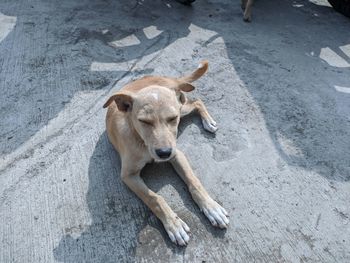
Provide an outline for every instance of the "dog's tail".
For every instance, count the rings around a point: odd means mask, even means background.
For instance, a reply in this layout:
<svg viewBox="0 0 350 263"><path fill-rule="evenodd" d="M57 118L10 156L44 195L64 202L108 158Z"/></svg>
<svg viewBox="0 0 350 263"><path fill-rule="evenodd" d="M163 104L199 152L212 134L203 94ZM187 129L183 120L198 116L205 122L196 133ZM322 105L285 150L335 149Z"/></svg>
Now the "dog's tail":
<svg viewBox="0 0 350 263"><path fill-rule="evenodd" d="M194 71L191 75L185 76L181 78L177 79L181 82L184 82L191 83L196 80L198 79L207 72L208 68L208 62L209 61L205 60L201 62L200 63L196 71Z"/></svg>

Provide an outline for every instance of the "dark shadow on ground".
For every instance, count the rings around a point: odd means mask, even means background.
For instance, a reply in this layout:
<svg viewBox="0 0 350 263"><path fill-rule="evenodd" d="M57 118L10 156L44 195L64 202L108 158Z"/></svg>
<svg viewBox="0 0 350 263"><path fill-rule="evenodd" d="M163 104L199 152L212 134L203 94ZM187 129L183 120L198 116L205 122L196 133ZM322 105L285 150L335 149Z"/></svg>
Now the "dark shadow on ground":
<svg viewBox="0 0 350 263"><path fill-rule="evenodd" d="M330 7L315 5L307 1L273 1L264 3L257 1L255 17L256 21L238 34L245 34L248 39L246 47L239 42L227 32L220 32L226 44L229 57L238 74L262 112L271 137L281 157L291 165L301 167L315 172L330 180L345 181L350 180L350 166L348 161L350 157L350 151L346 142L350 141L349 103L350 95L335 90L335 85L350 87L349 79L350 67L344 68L331 66L319 58L322 49L328 48L348 63L350 59L339 47L350 44L350 32L344 29L350 25L350 20L337 13ZM263 41L266 45L259 45ZM273 8L278 5L277 9Z"/></svg>

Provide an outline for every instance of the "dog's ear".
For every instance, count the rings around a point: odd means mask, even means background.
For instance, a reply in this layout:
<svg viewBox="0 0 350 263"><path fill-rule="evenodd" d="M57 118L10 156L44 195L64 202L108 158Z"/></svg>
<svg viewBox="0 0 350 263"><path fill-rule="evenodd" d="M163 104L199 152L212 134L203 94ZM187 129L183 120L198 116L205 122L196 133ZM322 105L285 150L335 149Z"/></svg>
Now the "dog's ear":
<svg viewBox="0 0 350 263"><path fill-rule="evenodd" d="M185 82L186 83L182 83L178 85L178 88L180 91L187 92L193 91L195 88L194 86L189 83Z"/></svg>
<svg viewBox="0 0 350 263"><path fill-rule="evenodd" d="M187 101L187 99L184 93L183 92L179 92L178 99L180 102L180 103L184 105Z"/></svg>
<svg viewBox="0 0 350 263"><path fill-rule="evenodd" d="M103 108L105 108L109 106L114 100L119 110L124 112L129 111L132 109L133 99L130 95L123 93L118 93L116 94L111 96L103 106Z"/></svg>

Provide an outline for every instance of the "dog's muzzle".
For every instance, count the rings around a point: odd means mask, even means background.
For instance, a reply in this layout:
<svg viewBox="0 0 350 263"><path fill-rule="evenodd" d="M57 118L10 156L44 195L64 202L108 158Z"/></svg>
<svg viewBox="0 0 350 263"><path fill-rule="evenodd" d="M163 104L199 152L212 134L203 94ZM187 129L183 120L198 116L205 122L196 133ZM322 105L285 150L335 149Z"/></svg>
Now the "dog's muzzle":
<svg viewBox="0 0 350 263"><path fill-rule="evenodd" d="M156 149L155 152L160 159L166 159L170 157L172 153L172 148L158 148L160 149Z"/></svg>

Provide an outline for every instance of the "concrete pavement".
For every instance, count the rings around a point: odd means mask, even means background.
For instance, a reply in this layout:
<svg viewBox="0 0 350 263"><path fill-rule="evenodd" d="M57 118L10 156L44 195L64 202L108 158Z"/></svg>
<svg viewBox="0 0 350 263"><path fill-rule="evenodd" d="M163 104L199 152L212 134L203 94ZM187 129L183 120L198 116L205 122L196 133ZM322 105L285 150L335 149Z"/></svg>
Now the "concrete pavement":
<svg viewBox="0 0 350 263"><path fill-rule="evenodd" d="M323 1L282 0L256 1L253 12L253 24L243 23L239 2L219 0L197 0L191 8L172 1L127 1L105 0L19 1L1 0L0 5L0 195L0 262L350 262L350 246L350 20L337 13ZM193 95L202 99L220 127L215 137L204 131L197 116L188 117L181 123L178 145L187 155L196 173L213 197L229 211L231 223L230 228L224 231L213 228L191 199L184 185L168 164L151 165L143 172L146 183L165 198L173 209L192 229L190 244L183 249L171 244L159 221L152 214L119 179L120 165L119 157L107 140L104 121L106 111L102 107L108 96L133 79L150 74L178 76L194 69L202 58L210 61L209 73L195 83L197 88Z"/></svg>

